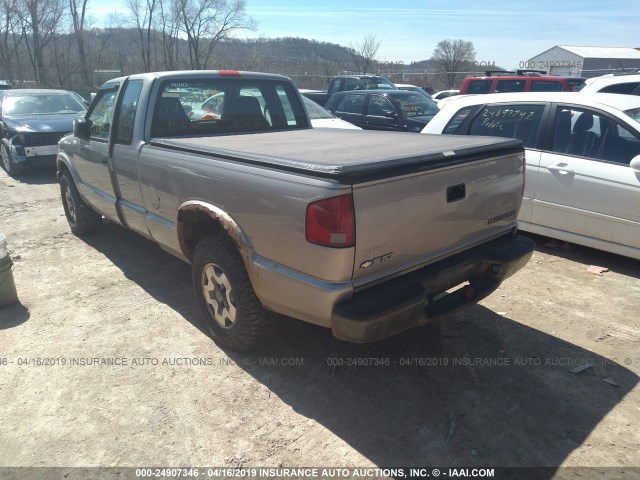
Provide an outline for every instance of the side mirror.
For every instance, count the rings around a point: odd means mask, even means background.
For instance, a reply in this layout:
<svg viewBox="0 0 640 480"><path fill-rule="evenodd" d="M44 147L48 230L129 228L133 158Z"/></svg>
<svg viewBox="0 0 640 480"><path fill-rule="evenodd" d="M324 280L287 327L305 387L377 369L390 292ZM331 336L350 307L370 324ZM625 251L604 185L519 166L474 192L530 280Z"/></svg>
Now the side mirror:
<svg viewBox="0 0 640 480"><path fill-rule="evenodd" d="M390 118L396 118L398 116L396 112L392 111L385 111L384 114L385 117Z"/></svg>
<svg viewBox="0 0 640 480"><path fill-rule="evenodd" d="M639 173L640 173L640 155L636 155L631 161L630 164L631 169Z"/></svg>
<svg viewBox="0 0 640 480"><path fill-rule="evenodd" d="M90 137L90 121L83 117L78 117L74 119L73 130L74 136L78 138L88 140Z"/></svg>

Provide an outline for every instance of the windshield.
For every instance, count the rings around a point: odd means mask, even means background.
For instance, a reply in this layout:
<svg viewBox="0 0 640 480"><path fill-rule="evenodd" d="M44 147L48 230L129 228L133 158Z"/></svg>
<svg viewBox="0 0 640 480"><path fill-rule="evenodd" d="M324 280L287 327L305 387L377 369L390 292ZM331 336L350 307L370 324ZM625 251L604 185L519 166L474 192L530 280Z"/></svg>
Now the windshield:
<svg viewBox="0 0 640 480"><path fill-rule="evenodd" d="M426 96L416 93L412 93L410 94L395 98L395 102L402 111L405 117L432 116L439 112L439 109L435 102Z"/></svg>
<svg viewBox="0 0 640 480"><path fill-rule="evenodd" d="M626 110L624 113L630 117L637 122L640 123L640 108L633 108L635 109Z"/></svg>
<svg viewBox="0 0 640 480"><path fill-rule="evenodd" d="M364 89L388 89L397 90L396 86L384 77L374 77L370 78L362 78L362 82Z"/></svg>
<svg viewBox="0 0 640 480"><path fill-rule="evenodd" d="M8 116L33 115L70 114L75 114L86 110L85 106L70 94L66 94L34 93L35 94L15 95L7 95L4 99L2 106L3 115Z"/></svg>
<svg viewBox="0 0 640 480"><path fill-rule="evenodd" d="M302 95L303 102L311 119L327 119L336 118L331 113L312 100Z"/></svg>

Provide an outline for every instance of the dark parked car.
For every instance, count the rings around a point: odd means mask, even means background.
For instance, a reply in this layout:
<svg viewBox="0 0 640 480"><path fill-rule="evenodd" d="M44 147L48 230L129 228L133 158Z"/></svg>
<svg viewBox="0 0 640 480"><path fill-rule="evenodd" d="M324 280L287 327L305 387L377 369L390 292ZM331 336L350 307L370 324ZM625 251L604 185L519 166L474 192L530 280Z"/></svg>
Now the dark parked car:
<svg viewBox="0 0 640 480"><path fill-rule="evenodd" d="M6 90L14 88L9 84L3 81L0 81L0 90Z"/></svg>
<svg viewBox="0 0 640 480"><path fill-rule="evenodd" d="M324 107L340 118L364 129L420 132L423 128L439 110L435 102L423 94L400 90L361 90L357 91L340 92L333 95Z"/></svg>
<svg viewBox="0 0 640 480"><path fill-rule="evenodd" d="M86 111L86 106L70 92L62 90L33 89L2 90L0 112L0 132L2 145L0 146L3 168L12 176L22 173L28 165L47 164L54 165L57 153L57 145L62 136L73 131L73 120L80 113Z"/></svg>

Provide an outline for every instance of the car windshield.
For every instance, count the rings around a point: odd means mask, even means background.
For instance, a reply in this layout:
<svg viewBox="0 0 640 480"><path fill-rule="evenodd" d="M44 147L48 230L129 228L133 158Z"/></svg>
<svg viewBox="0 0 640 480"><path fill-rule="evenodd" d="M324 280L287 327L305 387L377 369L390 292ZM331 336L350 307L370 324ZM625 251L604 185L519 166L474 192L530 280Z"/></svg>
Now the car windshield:
<svg viewBox="0 0 640 480"><path fill-rule="evenodd" d="M402 111L405 117L430 116L434 115L440 111L437 105L434 101L423 95L417 93L414 93L395 98L395 102Z"/></svg>
<svg viewBox="0 0 640 480"><path fill-rule="evenodd" d="M70 94L64 94L32 93L34 94L16 95L7 95L4 99L2 106L3 115L9 116L32 115L69 114L73 114L85 111L86 107Z"/></svg>
<svg viewBox="0 0 640 480"><path fill-rule="evenodd" d="M303 102L311 119L328 119L335 118L331 113L309 98L302 96Z"/></svg>
<svg viewBox="0 0 640 480"><path fill-rule="evenodd" d="M396 86L384 77L374 77L372 78L362 78L362 82L364 89L391 89L396 90L397 88Z"/></svg>
<svg viewBox="0 0 640 480"><path fill-rule="evenodd" d="M635 109L626 110L624 113L630 117L637 122L640 123L640 108L633 108Z"/></svg>

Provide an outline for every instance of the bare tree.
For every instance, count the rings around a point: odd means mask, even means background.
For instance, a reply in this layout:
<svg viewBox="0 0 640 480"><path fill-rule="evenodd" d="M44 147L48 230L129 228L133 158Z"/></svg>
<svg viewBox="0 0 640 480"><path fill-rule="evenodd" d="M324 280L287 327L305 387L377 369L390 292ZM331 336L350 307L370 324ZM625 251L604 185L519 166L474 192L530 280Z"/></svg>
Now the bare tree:
<svg viewBox="0 0 640 480"><path fill-rule="evenodd" d="M152 41L151 43L152 31L155 40L155 31L153 30L154 20L153 16L159 4L159 0L127 0L127 5L132 14L134 23L138 34L138 45L140 49L143 62L144 71L148 72L152 70L151 53Z"/></svg>
<svg viewBox="0 0 640 480"><path fill-rule="evenodd" d="M0 77L12 81L17 78L21 77L21 66L20 57L18 53L18 48L23 38L19 24L16 20L17 14L17 0L2 0L0 3ZM17 70L17 77L15 75Z"/></svg>
<svg viewBox="0 0 640 480"><path fill-rule="evenodd" d="M471 64L475 61L475 51L472 41L456 40L447 39L439 42L433 52L432 59L436 61L441 78L447 89L453 89L463 72Z"/></svg>
<svg viewBox="0 0 640 480"><path fill-rule="evenodd" d="M361 40L349 45L349 47L352 51L352 58L356 71L366 74L371 66L376 62L376 58L381 42L377 40L377 36L374 34L368 34Z"/></svg>
<svg viewBox="0 0 640 480"><path fill-rule="evenodd" d="M64 7L60 0L23 0L22 5L22 9L18 9L18 16L20 20L22 31L25 37L28 52L34 72L36 83L41 86L46 86L47 82L47 78L45 64L45 48L52 38L59 26L60 20L64 12Z"/></svg>
<svg viewBox="0 0 640 480"><path fill-rule="evenodd" d="M165 70L175 70L179 68L179 31L180 27L179 18L179 14L177 4L174 0L161 0L159 5L160 25L162 36L163 62Z"/></svg>
<svg viewBox="0 0 640 480"><path fill-rule="evenodd" d="M87 87L91 85L91 81L89 71L89 64L86 50L85 31L86 12L88 0L69 0L69 10L73 26L73 30L79 58L78 61L82 83Z"/></svg>
<svg viewBox="0 0 640 480"><path fill-rule="evenodd" d="M180 23L180 29L186 34L189 50L190 68L195 69L204 69L209 65L214 51L219 42L228 38L235 31L254 28L254 21L246 15L245 8L246 2L242 0L176 0Z"/></svg>

